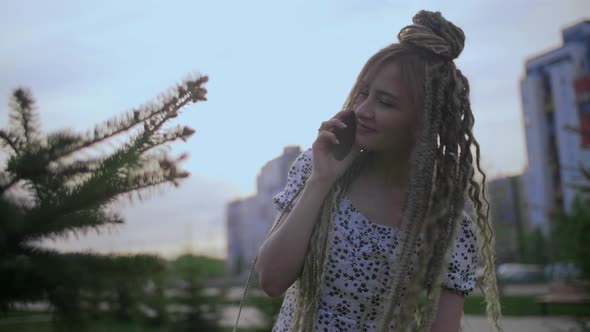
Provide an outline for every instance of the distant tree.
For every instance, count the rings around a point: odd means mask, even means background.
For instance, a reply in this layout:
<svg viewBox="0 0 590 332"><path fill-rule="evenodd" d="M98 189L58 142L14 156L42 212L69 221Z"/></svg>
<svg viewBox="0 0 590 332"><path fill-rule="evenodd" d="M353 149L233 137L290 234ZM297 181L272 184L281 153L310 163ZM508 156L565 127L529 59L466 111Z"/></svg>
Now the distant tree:
<svg viewBox="0 0 590 332"><path fill-rule="evenodd" d="M586 183L568 183L567 185L576 190L576 196L569 212L560 212L556 214L557 223L553 230L552 234L556 242L558 249L556 256L557 261L567 261L574 262L577 267L580 271L580 277L584 279L590 279L590 246L587 245L590 243L590 168L585 168L582 164L577 167L579 171ZM590 135L590 132L582 130L582 128L570 126L563 126L568 130L578 133L580 135Z"/></svg>
<svg viewBox="0 0 590 332"><path fill-rule="evenodd" d="M590 199L579 194L574 201L570 212L558 215L556 225L552 234L556 240L558 248L556 259L561 262L566 261L573 262L579 270L581 278L590 280L590 246L588 245L590 242Z"/></svg>
<svg viewBox="0 0 590 332"><path fill-rule="evenodd" d="M144 305L152 311L151 315L147 315L147 321L150 326L161 326L165 325L169 322L168 305L168 301L165 292L166 287L165 284L165 277L168 273L169 269L167 269L165 274L159 275L150 280L143 289L143 293L142 300Z"/></svg>
<svg viewBox="0 0 590 332"><path fill-rule="evenodd" d="M254 296L247 300L255 307L256 307L261 314L262 319L263 329L271 331L276 321L284 300L284 296L272 298L265 296Z"/></svg>
<svg viewBox="0 0 590 332"><path fill-rule="evenodd" d="M549 252L548 248L549 244L549 240L548 239L539 228L536 228L524 234L524 254L522 258L522 263L535 264L545 264L549 262Z"/></svg>
<svg viewBox="0 0 590 332"><path fill-rule="evenodd" d="M170 270L168 274L172 278L184 277L187 270L190 270L192 274L201 279L209 279L220 278L225 275L225 263L223 260L205 256L199 256L188 253L186 253L177 257L177 258L170 262Z"/></svg>
<svg viewBox="0 0 590 332"><path fill-rule="evenodd" d="M204 289L203 278L210 275L208 268L213 267L223 266L223 262L208 258L195 256L191 254L185 254L174 260L175 279L179 281L181 293L175 301L183 308L182 313L177 317L173 326L175 331L206 331L211 332L220 331L218 324L221 313L219 305L219 299L215 297L208 297L204 296ZM216 271L215 274L222 276L224 271Z"/></svg>
<svg viewBox="0 0 590 332"><path fill-rule="evenodd" d="M191 103L205 101L207 76L189 78L154 101L96 126L93 130L80 134L67 129L44 135L40 132L36 107L31 92L24 88L15 88L10 100L10 128L0 130L0 142L9 155L0 173L0 285L0 309L7 309L17 301L49 300L56 310L56 316L82 325L83 316L81 311L85 290L106 287L125 284L138 285L138 281L162 270L165 265L160 258L143 255L121 257L105 256L89 253L62 253L42 247L39 242L46 239L55 239L124 223L123 218L113 210L113 203L125 197L129 198L163 184L171 183L177 186L180 180L187 177L189 173L178 168L178 163L186 158L186 153L175 159L170 158L165 149L170 142L180 139L185 141L196 132L185 125L165 130L164 124L178 116L182 108ZM126 142L110 153L100 156L91 156L96 147L106 143L112 144L115 137L126 137ZM133 293L119 288L120 301L133 302ZM122 317L130 313L120 312Z"/></svg>

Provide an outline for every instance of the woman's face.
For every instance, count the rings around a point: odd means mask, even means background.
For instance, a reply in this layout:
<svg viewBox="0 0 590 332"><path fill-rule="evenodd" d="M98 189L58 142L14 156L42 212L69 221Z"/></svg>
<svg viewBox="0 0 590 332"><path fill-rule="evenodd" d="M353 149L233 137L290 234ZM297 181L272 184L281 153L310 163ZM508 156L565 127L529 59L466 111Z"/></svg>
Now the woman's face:
<svg viewBox="0 0 590 332"><path fill-rule="evenodd" d="M409 91L402 81L398 65L394 62L387 62L379 67L370 78L365 76L361 82L360 93L355 102L354 109L357 121L356 142L361 148L371 151L380 152L386 152L398 155L410 152L415 142L414 135L417 124L417 113L411 99Z"/></svg>

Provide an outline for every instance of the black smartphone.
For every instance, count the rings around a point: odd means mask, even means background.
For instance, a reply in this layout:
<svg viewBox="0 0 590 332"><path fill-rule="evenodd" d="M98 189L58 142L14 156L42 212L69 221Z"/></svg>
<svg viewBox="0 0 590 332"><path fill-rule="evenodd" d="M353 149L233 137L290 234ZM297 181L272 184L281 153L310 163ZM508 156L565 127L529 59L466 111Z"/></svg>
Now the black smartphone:
<svg viewBox="0 0 590 332"><path fill-rule="evenodd" d="M356 120L355 115L353 111L347 111L345 116L342 119L342 123L343 122L348 126L345 128L334 127L333 131L337 138L340 143L333 146L331 151L334 158L339 161L343 160L350 151L355 141L356 133Z"/></svg>

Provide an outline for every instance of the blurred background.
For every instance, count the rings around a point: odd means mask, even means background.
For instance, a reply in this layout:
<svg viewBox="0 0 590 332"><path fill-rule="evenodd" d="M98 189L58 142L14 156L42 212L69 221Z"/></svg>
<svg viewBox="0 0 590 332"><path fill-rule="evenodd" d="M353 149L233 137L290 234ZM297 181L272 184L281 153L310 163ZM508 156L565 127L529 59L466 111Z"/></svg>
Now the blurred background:
<svg viewBox="0 0 590 332"><path fill-rule="evenodd" d="M360 69L372 54L397 39L397 34L421 8L439 12L466 32L465 50L455 62L471 83L471 103L476 119L474 132L480 143L496 238L497 270L507 331L555 331L588 330L590 263L590 202L586 195L590 187L590 4L587 0L547 1L412 1L375 0L261 1L106 1L93 3L80 1L2 1L0 20L0 126L3 130L2 169L3 208L0 223L0 268L4 290L0 290L0 331L136 331L231 331L242 292L256 254L276 215L271 198L284 188L292 160L313 144L319 125L339 111ZM240 321L241 331L269 331L283 299L266 297L259 289L254 275ZM464 332L487 329L481 295L477 290L465 300ZM79 169L63 162L50 172L43 168L58 160L44 157L56 151L66 159L75 154L93 162ZM144 155L129 147L149 132L156 138L140 143L164 149L166 156ZM78 204L81 196L89 203L73 215L52 210L53 202ZM106 175L124 168L127 182L105 183ZM17 87L29 88L34 104L16 92ZM163 128L178 128L172 136L158 135ZM59 216L49 227L42 216ZM21 205L13 203L21 197L31 198ZM196 102L182 102L185 95L194 97ZM48 195L39 186L56 189ZM78 214L90 209L92 216Z"/></svg>

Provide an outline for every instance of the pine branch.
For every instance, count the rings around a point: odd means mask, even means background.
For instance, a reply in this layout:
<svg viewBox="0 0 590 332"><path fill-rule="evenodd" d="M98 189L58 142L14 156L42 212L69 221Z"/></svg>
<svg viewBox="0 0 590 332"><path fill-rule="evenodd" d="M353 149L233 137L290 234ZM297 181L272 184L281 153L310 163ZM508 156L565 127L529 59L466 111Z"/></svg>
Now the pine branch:
<svg viewBox="0 0 590 332"><path fill-rule="evenodd" d="M5 195L0 198L0 259L8 255L16 249L19 245L18 240L23 231L25 224L23 221L25 215L30 207L30 203L26 198L16 195Z"/></svg>
<svg viewBox="0 0 590 332"><path fill-rule="evenodd" d="M11 147L14 152L18 154L19 153L19 149L18 142L16 135L12 132L8 132L8 133L3 130L0 129L0 139L2 139L2 145L9 146Z"/></svg>
<svg viewBox="0 0 590 332"><path fill-rule="evenodd" d="M39 197L44 193L43 183L39 184L40 178L47 177L49 164L87 147L91 146L130 129L140 123L144 122L144 131L135 142L136 150L140 153L174 140L178 138L185 140L195 132L188 127L165 133L161 136L151 137L166 121L177 116L180 109L190 102L206 100L205 96L206 90L201 85L207 82L208 78L204 76L185 81L182 85L178 85L174 92L165 97L161 96L159 102L146 106L134 111L132 117L129 113L123 120L114 119L107 121L107 130L98 125L95 129L94 135L87 134L86 138L68 131L61 131L50 135L31 151L25 151L9 165L11 173L16 175L14 183L21 179L30 180ZM24 110L31 105L25 97L25 93L21 91L17 94L20 98L20 104ZM8 143L14 143L7 134ZM18 151L18 146L13 147Z"/></svg>
<svg viewBox="0 0 590 332"><path fill-rule="evenodd" d="M132 144L107 158L99 171L83 185L78 188L75 197L85 197L84 187L95 189L101 183L103 187L122 174L119 170L127 168L133 169L133 167L141 164L140 154L148 149L178 138L185 140L189 138L195 131L188 127L179 127L160 136L152 137L163 124L170 119L176 117L179 109L183 107L188 103L207 99L203 96L207 91L200 85L207 81L207 77L201 77L193 82L187 81L186 87L182 86L177 87L177 95L169 96L161 109L167 111L163 113L158 113L151 117L151 121L144 123L144 131L138 135ZM165 160L159 165L168 172L167 176L162 176L162 173L153 172L138 179L143 182L137 186L132 186L119 188L115 185L97 193L94 189L93 200L101 202L101 197L105 197L105 204L109 195L112 197L138 189L155 185L168 181L172 182L176 187L178 184L177 180L188 176L187 172L178 172L176 167L171 167L169 160ZM146 120L136 113L135 119ZM149 176L151 180L146 180ZM182 156L180 160L186 157Z"/></svg>
<svg viewBox="0 0 590 332"><path fill-rule="evenodd" d="M10 117L14 121L15 127L21 130L24 138L25 144L31 144L35 139L38 134L38 122L37 115L34 109L35 102L32 96L30 89L20 87L14 90L9 104L12 112Z"/></svg>
<svg viewBox="0 0 590 332"><path fill-rule="evenodd" d="M39 197L41 197L43 192L48 191L44 187L51 182L55 183L58 179L51 177L57 174L50 174L50 161L55 154L55 151L62 147L70 145L81 140L79 137L66 131L60 132L48 135L46 139L40 140L38 144L21 146L18 142L14 144L15 153L10 157L7 163L6 170L13 175L11 182L7 185L0 184L0 193L4 193L12 185L21 180L28 180Z"/></svg>
<svg viewBox="0 0 590 332"><path fill-rule="evenodd" d="M74 133L69 130L62 130L51 134L48 134L43 146L47 151L48 158L48 162L54 161L60 158L73 149L76 149L84 141L84 137L78 134Z"/></svg>
<svg viewBox="0 0 590 332"><path fill-rule="evenodd" d="M178 139L180 139L186 142L196 131L187 126L179 126L161 134L155 135L148 139L144 146L139 149L139 152L142 153L159 146L161 146L169 142L172 142Z"/></svg>
<svg viewBox="0 0 590 332"><path fill-rule="evenodd" d="M171 170L164 170L152 172L146 172L140 175L133 176L129 177L129 185L128 190L124 192L120 192L119 195L152 187L168 182L172 182L174 186L179 186L178 180L183 178L187 178L190 174L184 171L179 172L175 169Z"/></svg>
<svg viewBox="0 0 590 332"><path fill-rule="evenodd" d="M142 190L168 182L171 182L178 187L178 180L189 176L189 173L178 170L176 164L185 159L188 155L181 155L177 160L170 160L166 155L150 160L139 160L137 166L121 170L122 166L131 164L126 154L133 154L124 149L105 160L98 171L83 184L73 189L68 193L63 195L59 201L46 202L30 215L25 223L29 227L23 227L22 236L12 236L19 241L29 241L47 235L62 234L80 228L86 228L93 225L101 227L100 218L93 220L87 219L76 222L71 219L65 219L69 222L59 222L59 216L82 214L86 211L103 207L114 201L121 195ZM155 164L155 170L147 171L148 163Z"/></svg>
<svg viewBox="0 0 590 332"><path fill-rule="evenodd" d="M44 233L48 235L67 232L83 225L76 223L69 225L58 222L60 216L81 213L86 210L98 209L114 201L119 194L129 192L141 187L145 187L170 181L171 177L163 177L156 179L155 174L150 174L155 181L150 182L144 179L140 186L132 186L121 176L125 174L125 169L134 169L130 166L136 164L139 156L127 147L121 149L104 159L98 170L93 173L89 179L80 185L55 197L47 195L37 195L41 200L37 209L33 210L21 227L21 232L14 233L8 246L13 247L20 242L42 237Z"/></svg>
<svg viewBox="0 0 590 332"><path fill-rule="evenodd" d="M20 180L16 177L13 177L9 176L6 172L2 172L1 174L0 172L0 196L1 196L15 184Z"/></svg>
<svg viewBox="0 0 590 332"><path fill-rule="evenodd" d="M41 197L44 190L39 182L47 178L47 161L47 155L42 151L40 146L36 144L29 144L31 145L26 145L21 149L20 154L14 154L7 160L6 171L13 175L13 185L17 181L23 180L27 182L34 191L37 197Z"/></svg>
<svg viewBox="0 0 590 332"><path fill-rule="evenodd" d="M208 81L208 76L200 76L195 78L186 80L182 83L178 85L166 96L162 95L159 99L153 102L136 109L120 118L114 118L107 121L101 125L95 127L94 132L86 134L82 141L66 148L61 151L53 158L62 158L83 149L101 142L109 138L130 130L140 123L144 123L144 127L151 128L150 122L161 124L167 120L176 117L180 109L190 103L196 103L200 101L206 101L205 95L207 90L201 86Z"/></svg>
<svg viewBox="0 0 590 332"><path fill-rule="evenodd" d="M59 162L55 162L50 164L49 171L53 176L58 176L62 177L66 179L83 174L87 174L96 171L104 161L104 158L93 158L85 160L77 160L69 163Z"/></svg>
<svg viewBox="0 0 590 332"><path fill-rule="evenodd" d="M89 177L100 168L100 166L104 160L104 157L100 158L92 158L84 160L76 160L66 163L62 161L57 162L53 162L48 165L47 176L39 180L38 183L42 190L43 194L39 196L42 200L52 196L59 196L78 185L83 183L84 179Z"/></svg>
<svg viewBox="0 0 590 332"><path fill-rule="evenodd" d="M70 213L57 216L54 220L46 220L40 225L34 222L33 220L38 219L44 215L44 211L34 211L32 214L34 215L32 222L28 222L29 225L34 227L30 227L26 234L22 239L23 243L36 240L40 238L45 237L56 239L58 237L65 237L71 233L76 234L79 232L85 233L92 229L97 231L101 226L123 224L124 221L122 217L115 213L108 212L101 208L95 210L90 209L81 210Z"/></svg>

